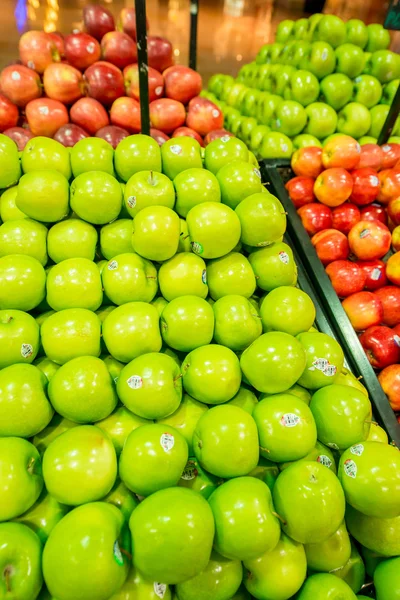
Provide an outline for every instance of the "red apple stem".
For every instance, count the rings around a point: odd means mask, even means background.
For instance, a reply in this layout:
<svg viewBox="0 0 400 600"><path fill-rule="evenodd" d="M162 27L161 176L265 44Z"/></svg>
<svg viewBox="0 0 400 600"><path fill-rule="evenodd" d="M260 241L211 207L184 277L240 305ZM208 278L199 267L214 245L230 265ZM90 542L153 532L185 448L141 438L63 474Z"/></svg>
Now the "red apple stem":
<svg viewBox="0 0 400 600"><path fill-rule="evenodd" d="M272 513L275 517L279 519L283 525L286 525L287 523L279 514L274 511Z"/></svg>
<svg viewBox="0 0 400 600"><path fill-rule="evenodd" d="M128 552L128 551L121 547L120 548L120 552L130 560L128 561L132 561L132 554Z"/></svg>

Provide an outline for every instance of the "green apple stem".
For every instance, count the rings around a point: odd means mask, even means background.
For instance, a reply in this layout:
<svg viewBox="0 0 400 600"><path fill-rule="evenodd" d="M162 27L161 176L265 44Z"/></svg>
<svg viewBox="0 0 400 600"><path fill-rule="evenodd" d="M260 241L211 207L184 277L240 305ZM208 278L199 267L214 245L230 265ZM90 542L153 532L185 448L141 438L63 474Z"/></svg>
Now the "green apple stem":
<svg viewBox="0 0 400 600"><path fill-rule="evenodd" d="M173 381L174 383L179 380L179 379L183 377L184 376L180 373L178 376L173 379Z"/></svg>
<svg viewBox="0 0 400 600"><path fill-rule="evenodd" d="M131 563L133 558L131 553L130 553L122 547L120 547L120 550L121 554L122 554L128 558Z"/></svg>
<svg viewBox="0 0 400 600"><path fill-rule="evenodd" d="M157 279L157 277L155 276L146 276L147 279Z"/></svg>
<svg viewBox="0 0 400 600"><path fill-rule="evenodd" d="M366 583L362 585L361 590L362 591L372 586L373 585L373 581Z"/></svg>
<svg viewBox="0 0 400 600"><path fill-rule="evenodd" d="M149 180L148 179L149 184L154 186L156 182L155 183L155 179L153 175L153 171L151 169L150 173Z"/></svg>
<svg viewBox="0 0 400 600"><path fill-rule="evenodd" d="M270 450L266 448L259 446L260 450L267 453L270 453Z"/></svg>
<svg viewBox="0 0 400 600"><path fill-rule="evenodd" d="M282 524L285 525L287 524L285 520L277 513L274 511L273 510L272 514L281 521Z"/></svg>
<svg viewBox="0 0 400 600"><path fill-rule="evenodd" d="M11 593L11 582L10 578L11 574L11 567L6 567L4 571L4 573L6 588L7 593Z"/></svg>
<svg viewBox="0 0 400 600"><path fill-rule="evenodd" d="M36 464L36 459L33 457L32 456L28 463L27 467L27 471L32 475L34 472Z"/></svg>

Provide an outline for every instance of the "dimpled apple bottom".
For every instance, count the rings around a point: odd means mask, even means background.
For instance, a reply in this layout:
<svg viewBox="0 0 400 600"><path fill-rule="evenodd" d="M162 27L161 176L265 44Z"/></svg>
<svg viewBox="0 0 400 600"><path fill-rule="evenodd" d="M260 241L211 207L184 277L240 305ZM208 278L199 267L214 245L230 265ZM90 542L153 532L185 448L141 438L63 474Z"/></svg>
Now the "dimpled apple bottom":
<svg viewBox="0 0 400 600"><path fill-rule="evenodd" d="M389 446L385 432L371 423L371 406L366 389L343 365L343 352L337 342L314 328L315 309L310 298L297 287L297 268L291 248L281 240L287 223L278 199L262 191L257 162L243 142L224 133L206 145L203 162L199 144L191 138L175 137L161 150L156 140L144 135L128 135L114 148L103 139L85 137L67 152L55 139L36 137L24 152L20 168L13 142L0 134L0 152L11 147L0 176L0 185L7 188L1 198L0 255L0 599L20 600L285 600L353 599L365 583L364 561L370 578L373 574L372 561L381 560L383 576L376 570L375 585L379 600L387 600L385 579L400 593L390 558L400 556L399 465L398 450ZM275 94L265 109L273 112L279 99ZM58 197L47 193L55 182L60 185ZM315 168L311 151L305 167Z"/></svg>

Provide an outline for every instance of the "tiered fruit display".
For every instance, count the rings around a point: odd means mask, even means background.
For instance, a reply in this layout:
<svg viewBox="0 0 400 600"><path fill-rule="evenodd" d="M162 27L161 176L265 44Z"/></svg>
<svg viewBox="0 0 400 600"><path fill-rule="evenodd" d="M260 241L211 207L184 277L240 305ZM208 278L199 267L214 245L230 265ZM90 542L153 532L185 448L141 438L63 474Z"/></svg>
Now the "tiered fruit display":
<svg viewBox="0 0 400 600"><path fill-rule="evenodd" d="M94 135L111 143L114 147L129 134L141 132L139 80L137 58L135 10L127 7L121 11L117 30L112 13L105 7L90 5L83 10L84 31L72 33L64 37L60 34L31 31L24 33L19 42L19 62L5 67L0 75L0 131L13 139L22 151L28 140L35 136L49 136L70 147L80 140ZM183 65L174 65L172 45L166 38L148 35L148 67L151 134L160 144L172 137L191 136L203 146L203 138L213 130L223 128L223 115L215 104L199 96L202 86L202 79L199 73Z"/></svg>
<svg viewBox="0 0 400 600"><path fill-rule="evenodd" d="M361 143L376 142L399 84L400 72L400 56L388 49L390 42L390 33L378 24L366 25L355 18L345 23L336 15L321 15L295 21L284 21L278 26L275 43L262 46L254 62L243 66L236 79L230 76L218 74L209 79L208 92L203 92L205 97L216 102L225 114L225 127L247 143L259 158L290 158L294 150L307 145L321 146L325 138L337 131L359 139ZM400 135L400 120L394 128L393 137Z"/></svg>
<svg viewBox="0 0 400 600"><path fill-rule="evenodd" d="M400 254L392 253L399 251L400 223L399 205L400 189L400 144L386 144L380 148L375 144L359 145L356 140L347 136L332 136L322 149L316 147L299 149L293 154L291 162L295 177L285 185L290 196L332 283L333 287L343 302L343 307L356 331L360 333L360 340L373 367L380 371L379 379L395 412L400 410Z"/></svg>
<svg viewBox="0 0 400 600"><path fill-rule="evenodd" d="M166 141L161 148L150 136L134 135L123 139L115 149L101 138L83 138L70 151L54 140L38 137L27 143L20 164L16 144L0 134L1 188L0 271L0 595L20 600L172 600L240 600L254 598L261 600L323 600L334 596L349 600L373 579L378 600L387 600L386 589L399 591L400 453L371 419L371 403L363 386L343 367L344 355L338 342L313 328L315 309L309 297L296 286L297 272L291 248L282 241L287 221L281 202L263 189L258 169L243 141L227 136L206 145L203 162L199 142L187 137Z"/></svg>

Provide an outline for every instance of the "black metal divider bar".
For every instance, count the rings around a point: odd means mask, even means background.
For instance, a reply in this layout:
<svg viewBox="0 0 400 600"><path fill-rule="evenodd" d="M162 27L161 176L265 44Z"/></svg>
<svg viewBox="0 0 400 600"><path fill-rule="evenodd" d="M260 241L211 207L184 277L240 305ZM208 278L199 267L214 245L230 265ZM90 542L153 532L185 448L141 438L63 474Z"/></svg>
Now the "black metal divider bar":
<svg viewBox="0 0 400 600"><path fill-rule="evenodd" d="M388 114L381 131L377 142L380 146L387 142L393 130L395 123L400 111L400 85L399 85L389 110Z"/></svg>
<svg viewBox="0 0 400 600"><path fill-rule="evenodd" d="M190 0L190 29L189 52L189 67L196 71L197 65L197 36L198 18L199 4L199 0Z"/></svg>
<svg viewBox="0 0 400 600"><path fill-rule="evenodd" d="M147 42L146 13L146 0L135 0L136 24L136 30L138 57L139 84L140 100L141 122L141 130L142 134L150 135L149 95L148 90L148 65Z"/></svg>
<svg viewBox="0 0 400 600"><path fill-rule="evenodd" d="M400 426L373 369L368 360L353 328L348 318L317 254L286 191L282 178L277 167L290 167L290 161L277 159L270 161L260 161L260 167L263 180L271 192L278 197L285 209L288 221L287 226L288 234L299 261L303 266L312 287L318 300L316 306L320 306L325 319L334 333L333 337L337 339L343 348L348 363L354 375L362 377L362 382L367 389L374 408L374 413L380 424L384 427L392 441L400 448Z"/></svg>

